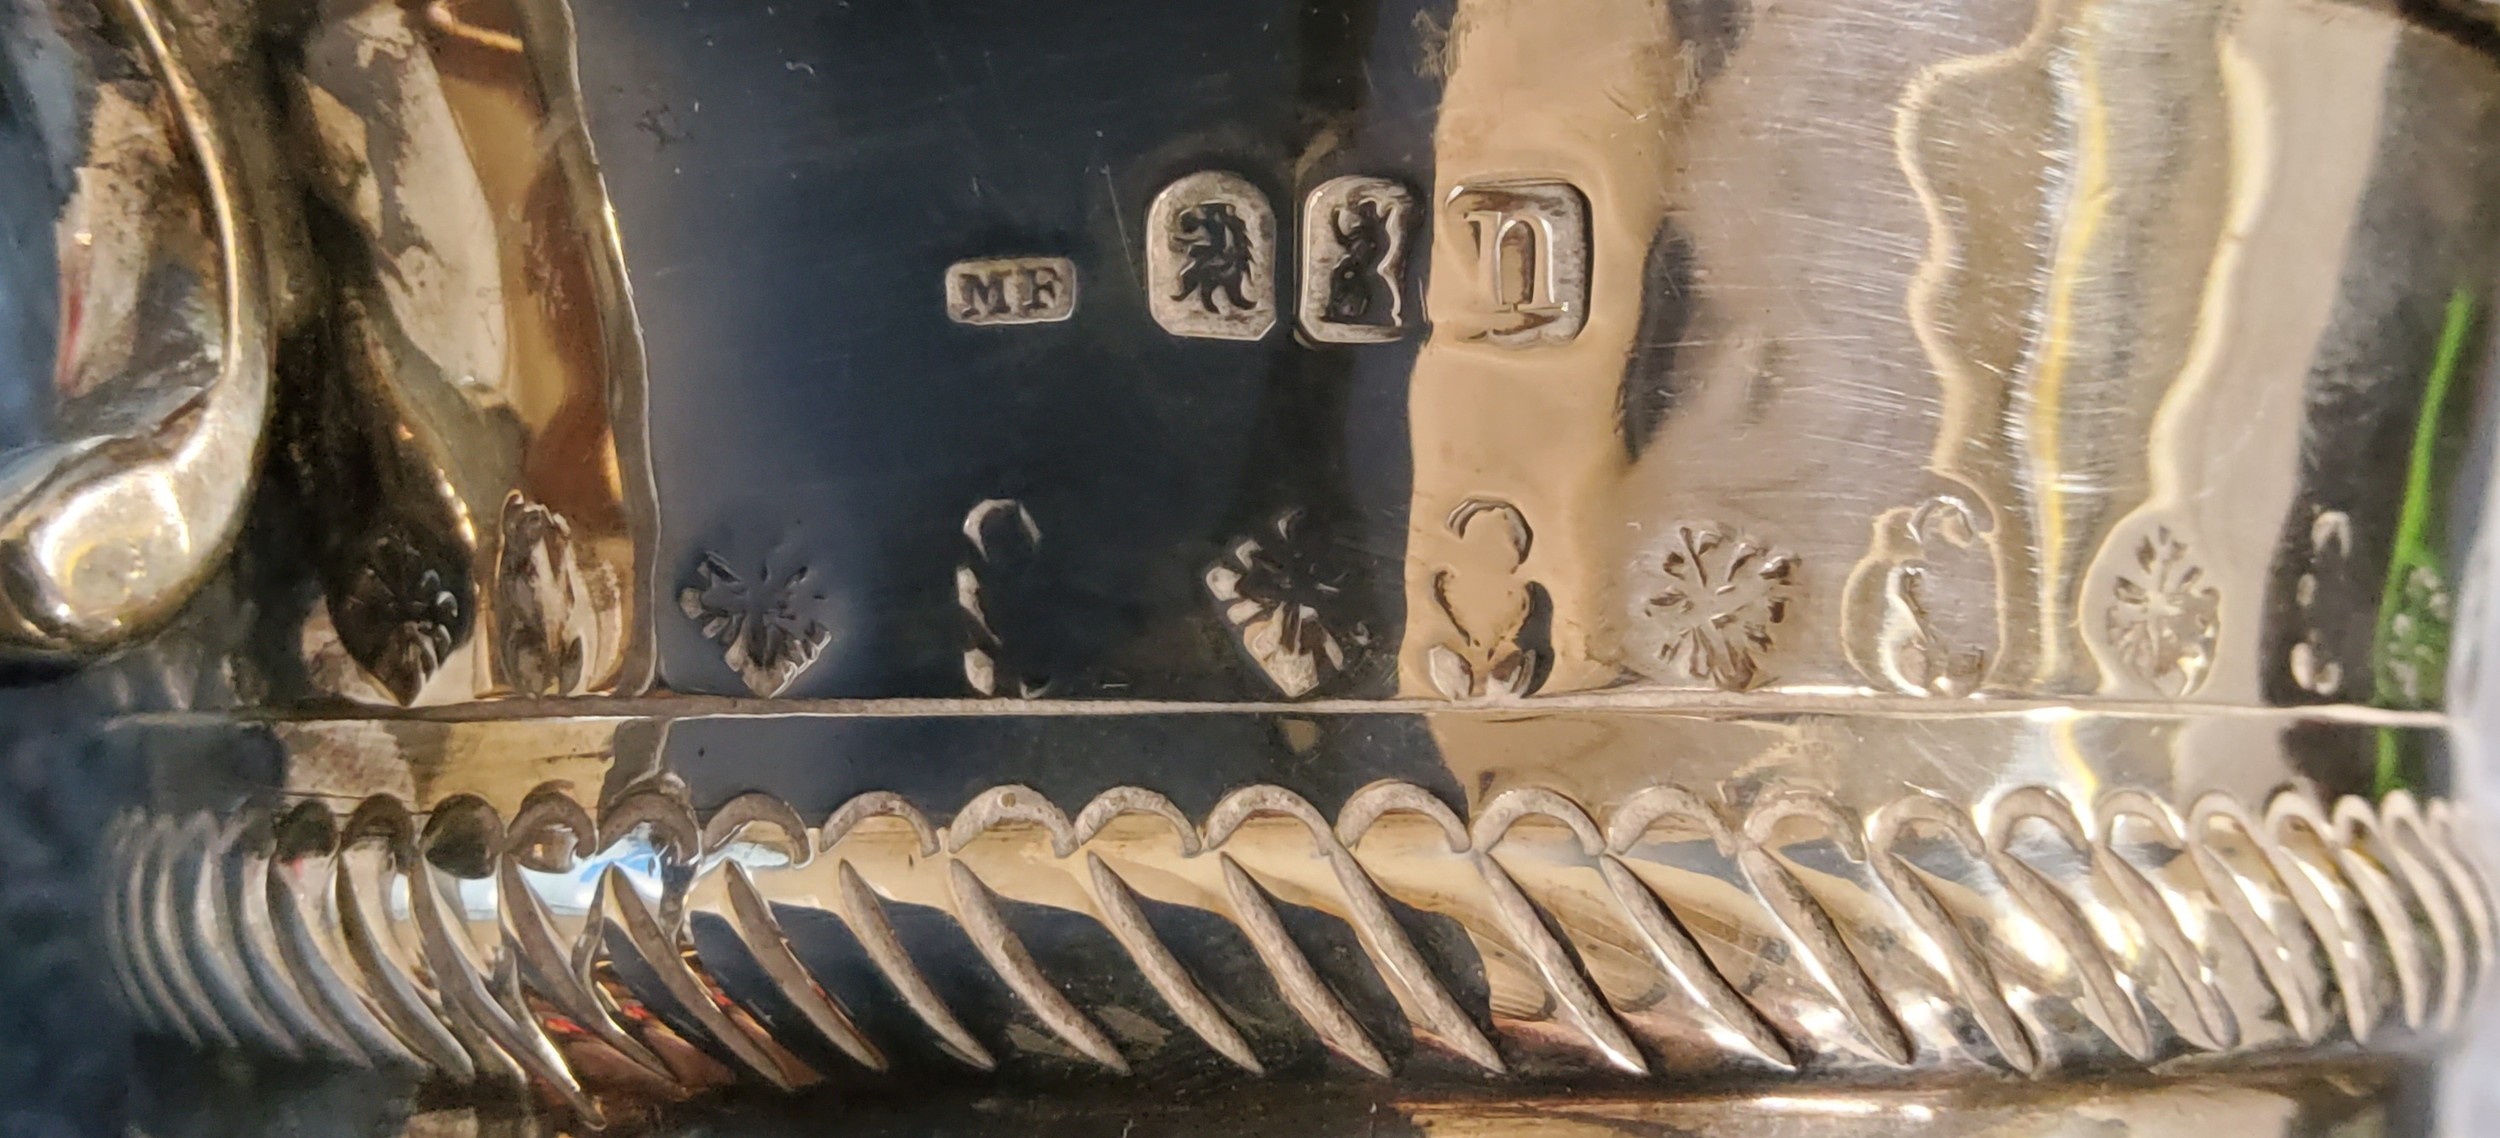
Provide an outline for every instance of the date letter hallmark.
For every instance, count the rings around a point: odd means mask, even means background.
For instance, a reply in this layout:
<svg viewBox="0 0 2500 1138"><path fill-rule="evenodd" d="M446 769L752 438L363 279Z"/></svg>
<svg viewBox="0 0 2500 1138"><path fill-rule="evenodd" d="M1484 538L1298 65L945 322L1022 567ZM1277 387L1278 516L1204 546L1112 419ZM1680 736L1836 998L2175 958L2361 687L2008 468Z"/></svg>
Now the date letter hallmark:
<svg viewBox="0 0 2500 1138"><path fill-rule="evenodd" d="M1058 257L1013 257L959 261L947 268L944 282L947 313L953 322L970 325L1008 325L1067 321L1075 311L1078 289L1076 269L1069 259Z"/></svg>
<svg viewBox="0 0 2500 1138"><path fill-rule="evenodd" d="M1145 253L1151 311L1157 322L1170 333L1190 337L1255 341L1265 336L1276 324L1275 215L1265 196L1246 179L1228 172L1202 171L1174 181L1153 199L1147 220Z"/></svg>
<svg viewBox="0 0 2500 1138"><path fill-rule="evenodd" d="M1307 198L1302 218L1300 287L1297 313L1300 328L1310 340L1326 343L1376 343L1397 340L1405 331L1404 268L1414 226L1414 196L1403 186L1389 179L1347 175L1320 184Z"/></svg>
<svg viewBox="0 0 2500 1138"><path fill-rule="evenodd" d="M1461 249L1473 251L1471 301L1457 323L1467 338L1512 348L1561 345L1575 338L1587 320L1591 257L1587 200L1576 187L1561 181L1537 180L1463 184L1451 193L1445 217Z"/></svg>

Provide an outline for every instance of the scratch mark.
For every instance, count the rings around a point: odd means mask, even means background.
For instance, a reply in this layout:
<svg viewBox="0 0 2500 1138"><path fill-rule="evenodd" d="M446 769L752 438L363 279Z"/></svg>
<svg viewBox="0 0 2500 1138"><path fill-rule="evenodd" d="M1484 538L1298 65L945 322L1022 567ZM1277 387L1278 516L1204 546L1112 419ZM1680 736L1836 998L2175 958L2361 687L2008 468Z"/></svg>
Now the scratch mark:
<svg viewBox="0 0 2500 1138"><path fill-rule="evenodd" d="M1143 284L1135 262L1129 254L1134 244L1121 209L1118 188L1113 179L1110 167L1106 164L1100 168L1115 219L1115 225L1121 236L1121 263L1129 268L1133 283Z"/></svg>

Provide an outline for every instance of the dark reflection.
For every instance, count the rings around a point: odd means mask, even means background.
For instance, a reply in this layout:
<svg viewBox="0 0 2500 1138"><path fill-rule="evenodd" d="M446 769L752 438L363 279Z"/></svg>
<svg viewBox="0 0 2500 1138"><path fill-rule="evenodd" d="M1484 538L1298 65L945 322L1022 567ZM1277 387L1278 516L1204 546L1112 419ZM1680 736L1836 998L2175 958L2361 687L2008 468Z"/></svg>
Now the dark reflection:
<svg viewBox="0 0 2500 1138"><path fill-rule="evenodd" d="M515 1087L427 1087L405 1072L348 1069L312 1063L245 1062L232 1055L202 1054L172 1042L151 1040L141 1046L126 1105L129 1131L159 1138L406 1138L445 1133L478 1138L532 1138L557 1132L561 1120L544 1114Z"/></svg>
<svg viewBox="0 0 2500 1138"><path fill-rule="evenodd" d="M2431 189L2430 169L2494 159L2460 150L2481 120L2423 92L2389 106L2406 110L2383 126L2361 224L2387 244L2384 263L2405 265L2426 284L2396 291L2380 287L2378 262L2354 266L2343 280L2329 338L2339 349L2315 361L2307 377L2299 501L2286 517L2269 574L2263 691L2268 703L2363 702L2394 708L2439 708L2471 528L2456 523L2478 507L2484 457L2471 452L2489 350L2491 289L2477 258L2500 237L2500 224L2473 202ZM2417 769L2392 741L2381 778L2401 784L2400 767Z"/></svg>
<svg viewBox="0 0 2500 1138"><path fill-rule="evenodd" d="M1653 434L1676 406L1679 377L1677 367L1686 338L1690 335L1698 298L1695 291L1696 254L1690 239L1670 217L1653 237L1646 256L1639 328L1618 391L1618 427L1627 458L1637 461L1646 450Z"/></svg>
<svg viewBox="0 0 2500 1138"><path fill-rule="evenodd" d="M66 188L57 183L70 172L53 167L36 113L36 88L64 77L45 74L44 57L26 50L34 46L23 18L13 12L0 15L0 456L42 440L52 417L51 382L57 339L59 269L54 242L55 215Z"/></svg>
<svg viewBox="0 0 2500 1138"><path fill-rule="evenodd" d="M397 443L399 403L381 392L389 381L377 360L423 358L407 351L384 352L380 344L399 339L395 326L370 319L380 290L369 252L350 226L318 202L306 202L306 227L329 254L332 314L308 324L279 345L277 437L285 441L272 481L303 516L277 525L311 543L309 553L336 636L356 664L396 701L408 703L473 631L476 594L462 523L436 472L416 450ZM276 658L302 658L301 649Z"/></svg>
<svg viewBox="0 0 2500 1138"><path fill-rule="evenodd" d="M1207 8L1128 0L1055 8L981 0L933 16L909 6L628 3L579 10L582 67L594 134L631 267L651 366L654 465L663 501L659 636L665 682L676 690L745 695L754 689L674 602L710 555L740 569L776 558L808 572L807 616L832 631L821 657L791 677L786 697L1031 696L1240 699L1384 693L1399 623L1406 489L1406 379L1421 328L1397 344L1310 346L1293 333L1301 196L1336 174L1367 173L1428 193L1437 83L1417 21L1448 26L1447 0L1265 0ZM1141 223L1148 201L1174 178L1230 170L1254 184L1280 219L1273 280L1238 280L1233 227L1201 217L1191 297L1220 308L1274 290L1281 325L1257 343L1176 337L1152 321L1144 272ZM1294 560L1332 599L1314 611L1334 650L1296 626L1321 675L1260 659L1205 578L1242 540L1275 528L1296 510ZM1067 322L1003 327L955 325L940 302L945 266L970 257L1068 256L1080 299ZM1007 557L966 555L967 515L991 501L1013 501L1039 535ZM1420 310L1421 256L1407 256L1409 311Z"/></svg>
<svg viewBox="0 0 2500 1138"><path fill-rule="evenodd" d="M1754 16L1752 0L1668 0L1667 5L1675 30L1689 51L1693 69L1691 81L1695 86L1705 84L1718 75L1745 40Z"/></svg>

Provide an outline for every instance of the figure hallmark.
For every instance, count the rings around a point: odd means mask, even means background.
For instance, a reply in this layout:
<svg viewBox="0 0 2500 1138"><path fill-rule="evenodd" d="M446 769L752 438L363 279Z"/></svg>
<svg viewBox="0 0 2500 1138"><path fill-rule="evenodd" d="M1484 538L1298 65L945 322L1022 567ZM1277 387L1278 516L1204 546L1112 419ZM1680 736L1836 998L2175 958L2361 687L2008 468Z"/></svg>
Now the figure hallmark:
<svg viewBox="0 0 2500 1138"><path fill-rule="evenodd" d="M1405 333L1405 265L1415 223L1414 196L1406 187L1388 179L1366 176L1343 176L1320 184L1307 197L1302 217L1300 286L1297 315L1300 328L1310 340L1327 343L1374 343L1395 340Z"/></svg>
<svg viewBox="0 0 2500 1138"><path fill-rule="evenodd" d="M1150 308L1159 325L1178 336L1258 341L1276 325L1275 216L1265 196L1244 178L1227 172L1205 171L1188 175L1167 186L1153 199L1146 227L1146 258Z"/></svg>

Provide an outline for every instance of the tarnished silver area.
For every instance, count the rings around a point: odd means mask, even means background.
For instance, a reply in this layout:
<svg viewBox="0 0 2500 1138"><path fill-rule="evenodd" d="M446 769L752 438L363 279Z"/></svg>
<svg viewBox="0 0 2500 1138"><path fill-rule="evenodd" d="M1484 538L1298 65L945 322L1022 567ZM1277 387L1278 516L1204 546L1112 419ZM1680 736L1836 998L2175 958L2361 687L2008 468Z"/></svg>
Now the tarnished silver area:
<svg viewBox="0 0 2500 1138"><path fill-rule="evenodd" d="M104 4L38 0L0 10L0 343L0 652L77 653L105 649L163 622L214 570L240 527L271 406L271 315L261 240L276 204L260 170L240 150L269 146L263 132L249 65L223 49L225 14L131 0Z"/></svg>

